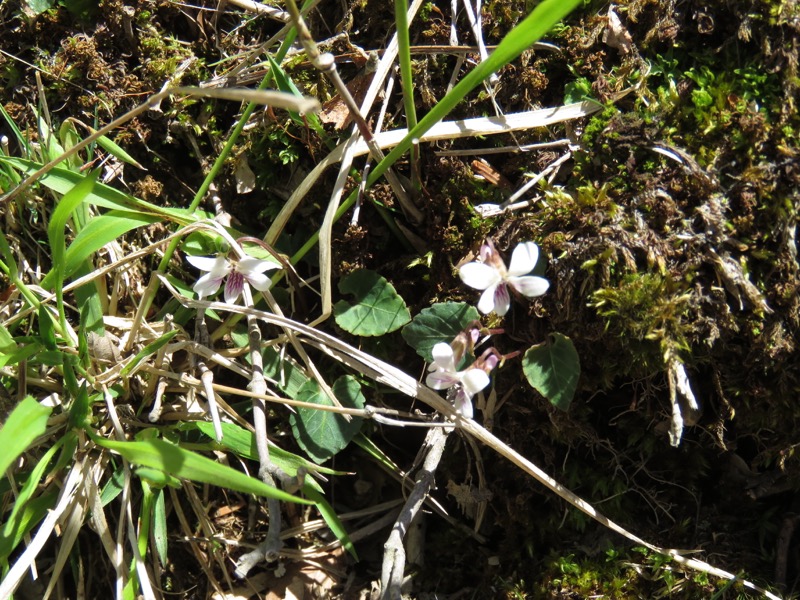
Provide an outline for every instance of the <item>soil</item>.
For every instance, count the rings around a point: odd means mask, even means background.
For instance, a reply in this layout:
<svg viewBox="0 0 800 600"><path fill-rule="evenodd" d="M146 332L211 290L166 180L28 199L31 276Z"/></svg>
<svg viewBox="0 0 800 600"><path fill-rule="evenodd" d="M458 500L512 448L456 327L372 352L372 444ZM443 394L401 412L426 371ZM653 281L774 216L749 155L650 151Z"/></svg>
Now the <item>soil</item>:
<svg viewBox="0 0 800 600"><path fill-rule="evenodd" d="M427 255L404 250L373 205L395 206L385 181L369 190L357 225L346 215L334 228L335 277L366 266L391 281L414 314L441 300L476 302L477 296L459 283L454 266L474 255L487 235L507 259L518 242L536 240L547 260L548 294L532 302L516 300L506 320L487 318L484 324L505 330L493 342L502 353L526 348L557 332L570 336L582 361L579 389L567 413L557 409L527 385L518 359L504 365L494 391L503 404L495 413L475 412L492 432L611 518L648 540L668 548L701 549L705 561L792 594L797 590L800 564L796 539L800 466L796 456L800 359L797 350L800 310L796 236L800 173L797 102L800 11L794 2L739 0L718 3L666 0L624 0L614 7L621 27L610 41L608 5L589 1L546 38L559 49L530 51L500 72L494 100L507 113L557 105L587 96L604 104L604 110L578 122L483 140L444 142L421 152L423 224L400 221L425 242ZM414 567L414 598L468 598L711 597L734 597L744 591L678 568L664 571L657 559L574 510L492 452L453 435L437 478L436 498L469 530L479 507L485 510L476 539L432 513L425 516L424 563ZM35 115L47 105L54 129L70 118L96 128L140 104L170 81L187 86L209 81L279 30L280 24L233 7L152 0L102 0L96 8L65 0L38 14L27 3L0 6L0 103L16 126L39 144ZM145 168L127 167L110 183L148 201L187 207L235 122L240 106L229 101L169 101L118 128L113 138ZM233 153L255 172L254 190L238 193L235 160L217 180L218 193L242 232L261 237L295 184L326 151L318 136L280 113L260 112ZM363 75L352 48L382 49L393 29L392 12L383 0L323 1L308 17L317 41L346 30L350 40L332 46L347 82ZM480 157L441 155L436 151L543 142L570 137L575 152L527 208L484 220L472 206L502 200L561 155L563 148ZM401 489L358 448L349 448L334 460L334 468L357 475L333 478L327 490L341 512L402 497ZM318 597L366 597L371 581L378 579L386 528L358 543L359 564L342 555L327 557L332 579L305 586ZM213 592L188 547L175 538L161 586L171 598L204 598ZM455 57L440 53L415 55L416 108L422 113L444 95ZM321 223L335 173L330 169L293 219L279 247L290 255ZM683 364L701 409L687 416L680 446L669 445L672 410L667 362L673 358ZM411 373L422 373L423 364L397 333L377 341L353 338L329 323L322 326ZM425 18L412 24L412 45L447 45L450 33L450 3L438 0L424 5ZM531 2L492 0L482 6L485 42L494 45L524 16ZM411 468L423 435L388 429L369 433L402 469ZM334 91L309 64L295 61L286 69L300 89L329 102ZM494 113L486 91L472 93L448 119ZM216 523L230 538L248 538L246 514ZM387 129L404 126L399 96L390 106ZM211 490L209 504L223 507L246 501ZM313 319L319 308L309 293L300 320ZM473 43L463 14L456 19L462 43ZM311 255L297 266L302 277L316 274ZM406 400L387 395L374 401L406 409ZM244 70L256 85L263 73L263 65ZM98 562L87 533L80 550ZM475 171L496 175L496 182L476 178ZM6 121L0 132L13 139ZM298 525L307 516L288 515Z"/></svg>

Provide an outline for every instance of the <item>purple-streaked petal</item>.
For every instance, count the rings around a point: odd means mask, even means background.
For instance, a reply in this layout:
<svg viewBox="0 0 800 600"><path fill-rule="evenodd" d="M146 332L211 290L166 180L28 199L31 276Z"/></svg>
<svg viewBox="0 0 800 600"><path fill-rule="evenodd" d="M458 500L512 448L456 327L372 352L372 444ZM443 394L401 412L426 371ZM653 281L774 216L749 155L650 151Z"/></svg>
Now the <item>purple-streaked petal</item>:
<svg viewBox="0 0 800 600"><path fill-rule="evenodd" d="M473 407L471 399L462 388L458 390L453 400L455 410L464 417L471 419L473 418Z"/></svg>
<svg viewBox="0 0 800 600"><path fill-rule="evenodd" d="M508 270L509 276L517 276L524 275L531 272L536 265L539 255L539 247L533 242L525 242L517 245L512 254L511 261Z"/></svg>
<svg viewBox="0 0 800 600"><path fill-rule="evenodd" d="M239 260L237 268L242 274L246 276L258 273L263 273L270 270L280 269L280 266L274 263L252 257L246 257Z"/></svg>
<svg viewBox="0 0 800 600"><path fill-rule="evenodd" d="M508 311L510 307L510 295L506 284L504 283L498 285L495 291L493 300L495 313L499 316L504 316Z"/></svg>
<svg viewBox="0 0 800 600"><path fill-rule="evenodd" d="M477 368L469 369L464 372L461 378L462 385L468 397L471 397L488 386L490 382L489 375L481 369Z"/></svg>
<svg viewBox="0 0 800 600"><path fill-rule="evenodd" d="M214 295L219 288L224 278L225 277L216 276L212 273L207 273L199 278L192 288L197 293L199 298L201 299L205 297Z"/></svg>
<svg viewBox="0 0 800 600"><path fill-rule="evenodd" d="M484 314L490 314L495 308L495 295L497 287L504 287L504 284L496 284L486 289L482 294L478 302L477 307L480 312Z"/></svg>
<svg viewBox="0 0 800 600"><path fill-rule="evenodd" d="M459 272L459 276L464 283L469 286L479 290L484 290L498 283L502 278L499 272L494 268L488 265L477 262L470 262L460 267Z"/></svg>
<svg viewBox="0 0 800 600"><path fill-rule="evenodd" d="M186 260L196 268L202 271L208 272L216 276L223 277L230 271L231 267L229 263L224 255L219 255L215 257L191 256L186 256Z"/></svg>
<svg viewBox="0 0 800 600"><path fill-rule="evenodd" d="M436 371L429 374L426 379L426 385L435 390L440 390L449 388L458 382L458 378L454 373L445 371Z"/></svg>
<svg viewBox="0 0 800 600"><path fill-rule="evenodd" d="M536 276L526 276L522 277L508 277L509 284L513 286L515 290L526 296L531 298L543 295L549 289L549 282L544 278Z"/></svg>
<svg viewBox="0 0 800 600"><path fill-rule="evenodd" d="M224 298L226 303L231 304L235 303L238 298L241 294L245 283L244 278L238 271L232 271L227 278L224 291Z"/></svg>
<svg viewBox="0 0 800 600"><path fill-rule="evenodd" d="M272 282L267 276L262 273L251 273L247 274L243 274L248 283L254 288L259 291L265 291L270 288Z"/></svg>

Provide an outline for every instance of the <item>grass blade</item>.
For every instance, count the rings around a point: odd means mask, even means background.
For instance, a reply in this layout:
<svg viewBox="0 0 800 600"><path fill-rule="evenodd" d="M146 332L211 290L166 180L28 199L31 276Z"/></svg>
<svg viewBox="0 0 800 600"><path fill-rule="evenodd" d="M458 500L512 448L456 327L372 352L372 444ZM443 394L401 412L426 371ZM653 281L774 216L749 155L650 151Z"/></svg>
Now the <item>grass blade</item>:
<svg viewBox="0 0 800 600"><path fill-rule="evenodd" d="M275 498L283 501L309 504L309 502L267 485L259 480L202 456L162 440L153 440L130 442L113 441L100 438L90 434L96 444L100 446L116 452L132 463L161 470L171 475L196 482L207 483L246 493L250 493L261 496Z"/></svg>
<svg viewBox="0 0 800 600"><path fill-rule="evenodd" d="M50 412L49 408L42 406L29 395L13 410L0 431L0 447L3 451L0 455L0 473L4 473L8 468L28 447L36 438L44 433Z"/></svg>

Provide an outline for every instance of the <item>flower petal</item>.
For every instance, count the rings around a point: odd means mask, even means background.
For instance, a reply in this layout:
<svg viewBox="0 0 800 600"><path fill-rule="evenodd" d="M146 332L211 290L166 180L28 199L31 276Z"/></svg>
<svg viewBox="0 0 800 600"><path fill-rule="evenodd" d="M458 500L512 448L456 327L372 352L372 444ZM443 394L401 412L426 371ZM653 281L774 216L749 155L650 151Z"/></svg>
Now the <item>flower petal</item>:
<svg viewBox="0 0 800 600"><path fill-rule="evenodd" d="M523 277L509 277L509 282L517 291L526 296L531 298L543 295L549 289L549 282L544 278L536 276L525 276Z"/></svg>
<svg viewBox="0 0 800 600"><path fill-rule="evenodd" d="M226 303L231 304L235 303L243 291L244 285L244 277L238 271L234 271L229 274L226 280L224 292L224 298Z"/></svg>
<svg viewBox="0 0 800 600"><path fill-rule="evenodd" d="M186 255L186 260L199 270L207 272L223 277L229 272L232 267L224 255L218 255L214 257L194 256L190 256Z"/></svg>
<svg viewBox="0 0 800 600"><path fill-rule="evenodd" d="M471 419L473 418L473 407L471 399L462 388L458 390L453 400L455 411L465 417Z"/></svg>
<svg viewBox="0 0 800 600"><path fill-rule="evenodd" d="M251 273L247 274L243 274L248 283L254 288L259 291L265 291L270 288L272 283L269 277L261 273Z"/></svg>
<svg viewBox="0 0 800 600"><path fill-rule="evenodd" d="M477 368L469 369L462 374L461 381L464 389L467 395L471 397L488 386L490 382L489 375L481 369Z"/></svg>
<svg viewBox="0 0 800 600"><path fill-rule="evenodd" d="M504 283L498 285L495 292L493 300L495 313L499 316L504 316L508 311L510 307L510 295L506 284Z"/></svg>
<svg viewBox="0 0 800 600"><path fill-rule="evenodd" d="M432 349L433 364L430 367L454 373L456 368L452 346L444 342L438 342Z"/></svg>
<svg viewBox="0 0 800 600"><path fill-rule="evenodd" d="M484 314L490 314L495 308L495 294L497 287L506 287L502 284L495 284L485 290L482 294L477 305L479 311Z"/></svg>
<svg viewBox="0 0 800 600"><path fill-rule="evenodd" d="M517 276L524 275L531 272L535 268L539 255L539 247L533 242L525 242L517 245L512 254L511 261L508 270L509 276Z"/></svg>
<svg viewBox="0 0 800 600"><path fill-rule="evenodd" d="M239 260L238 263L237 270L241 273L246 276L258 273L263 273L270 270L280 269L280 266L272 262L267 261L248 256Z"/></svg>
<svg viewBox="0 0 800 600"><path fill-rule="evenodd" d="M477 262L470 262L460 267L459 272L459 276L464 283L469 286L479 290L484 290L498 283L502 278L499 272L494 268L488 265Z"/></svg>
<svg viewBox="0 0 800 600"><path fill-rule="evenodd" d="M224 278L224 277L217 276L213 273L207 273L198 279L196 283L194 284L193 289L198 295L200 299L201 299L207 296L211 296L215 294L219 288Z"/></svg>
<svg viewBox="0 0 800 600"><path fill-rule="evenodd" d="M439 370L429 374L426 379L426 385L435 390L440 390L449 388L458 382L458 378L455 373Z"/></svg>

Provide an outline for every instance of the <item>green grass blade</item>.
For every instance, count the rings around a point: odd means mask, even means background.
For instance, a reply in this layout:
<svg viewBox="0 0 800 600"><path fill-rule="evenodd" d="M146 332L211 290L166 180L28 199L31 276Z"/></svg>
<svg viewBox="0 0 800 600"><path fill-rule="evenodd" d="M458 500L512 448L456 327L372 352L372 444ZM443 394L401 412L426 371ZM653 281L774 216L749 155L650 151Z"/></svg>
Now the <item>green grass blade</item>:
<svg viewBox="0 0 800 600"><path fill-rule="evenodd" d="M54 455L69 438L74 438L74 433L70 433L57 441L36 463L15 499L11 513L0 529L0 560L5 560L14 550L28 531L43 518L46 510L54 505L56 497L55 493L31 501Z"/></svg>
<svg viewBox="0 0 800 600"><path fill-rule="evenodd" d="M211 484L246 493L273 498L283 501L309 504L309 502L267 485L259 480L202 456L162 440L152 440L132 442L111 441L100 438L90 433L90 437L100 446L116 452L132 463L161 470L173 476L197 482Z"/></svg>
<svg viewBox="0 0 800 600"><path fill-rule="evenodd" d="M158 489L156 494L153 517L153 537L157 553L162 566L166 568L168 557L168 532L165 503L165 495L163 489Z"/></svg>
<svg viewBox="0 0 800 600"><path fill-rule="evenodd" d="M141 212L162 217L181 225L186 225L198 220L202 216L195 216L188 210L162 207L139 199L101 183L96 183L92 192L87 198L87 203L104 208ZM40 179L39 183L56 192L63 195L86 176L59 167L55 167ZM43 164L19 158L0 156L0 162L9 164L27 176L31 175L41 168Z"/></svg>
<svg viewBox="0 0 800 600"><path fill-rule="evenodd" d="M156 352L173 338L180 331L176 329L167 332L155 340L144 347L120 372L120 377L126 377L146 358Z"/></svg>
<svg viewBox="0 0 800 600"><path fill-rule="evenodd" d="M514 28L501 42L492 54L480 64L452 89L450 93L432 108L425 116L373 170L367 180L367 185L371 186L402 156L412 147L413 141L419 138L442 119L473 89L493 73L512 60L537 41L554 25L573 10L582 0L543 0L530 15ZM297 264L318 242L318 231L291 257L292 264ZM341 218L354 204L358 195L358 190L354 190L341 204L333 220Z"/></svg>
<svg viewBox="0 0 800 600"><path fill-rule="evenodd" d="M397 146L375 168L368 179L367 185L371 185L412 146L412 141L418 139L434 125L443 119L467 94L495 72L516 58L525 50L535 43L557 23L567 15L579 4L582 0L543 0L526 18L507 34L487 60L481 62L420 120L416 127L411 128L409 132Z"/></svg>
<svg viewBox="0 0 800 600"><path fill-rule="evenodd" d="M55 506L58 496L57 491L29 500L14 516L13 524L8 531L8 537L0 537L0 561L5 562L7 558L22 541L25 535L44 519L50 509Z"/></svg>
<svg viewBox="0 0 800 600"><path fill-rule="evenodd" d="M97 141L97 144L107 152L121 161L136 167L145 171L145 168L122 148L109 138L105 136L101 136ZM97 132L93 129L89 128L92 134Z"/></svg>
<svg viewBox="0 0 800 600"><path fill-rule="evenodd" d="M0 228L0 255L2 258L2 262L0 262L0 267L7 276L12 280L16 280L19 272L17 263L13 253L3 230Z"/></svg>
<svg viewBox="0 0 800 600"><path fill-rule="evenodd" d="M6 122L24 153L29 157L32 153L32 149L29 142L18 127L14 121L2 106L0 104L0 114Z"/></svg>
<svg viewBox="0 0 800 600"><path fill-rule="evenodd" d="M0 473L4 473L8 468L28 447L36 438L44 433L50 412L50 408L42 406L29 395L13 410L0 431L0 446L3 450L0 454Z"/></svg>
<svg viewBox="0 0 800 600"><path fill-rule="evenodd" d="M84 177L61 198L51 216L48 228L48 237L52 254L53 266L52 272L54 273L52 284L55 290L57 307L62 330L66 331L66 316L64 312L63 297L64 267L64 256L66 252L66 227L74 211L87 199L93 188L100 171L96 170Z"/></svg>
<svg viewBox="0 0 800 600"><path fill-rule="evenodd" d="M69 277L95 252L107 244L117 239L133 229L161 221L162 217L150 214L124 210L113 210L91 220L78 234L67 249L63 260L64 266L64 278ZM44 277L41 286L50 290L55 283L55 274L53 270Z"/></svg>
<svg viewBox="0 0 800 600"><path fill-rule="evenodd" d="M281 67L268 53L267 58L274 79L279 91L293 94L299 97L303 95L291 79ZM300 126L305 127L307 123L325 142L329 137L325 131L320 121L319 116L315 113L309 113L302 117L295 111L289 111L289 113L293 121Z"/></svg>
<svg viewBox="0 0 800 600"><path fill-rule="evenodd" d="M355 560L359 560L354 546L344 526L333 508L317 490L311 489L306 485L302 490L310 500L312 500L331 531L342 544L345 549L352 555Z"/></svg>
<svg viewBox="0 0 800 600"><path fill-rule="evenodd" d="M222 423L223 435L223 442L211 442L212 447L224 447L238 456L252 460L258 460L258 456L254 434L233 423ZM332 475L344 475L345 473L315 464L308 460L274 445L270 445L270 458L278 467L291 476L295 476L300 467L310 471ZM185 428L196 428L213 440L214 434L213 424L208 422L186 423Z"/></svg>

